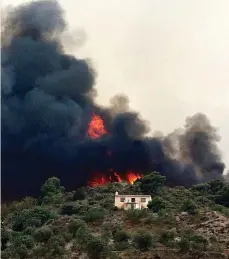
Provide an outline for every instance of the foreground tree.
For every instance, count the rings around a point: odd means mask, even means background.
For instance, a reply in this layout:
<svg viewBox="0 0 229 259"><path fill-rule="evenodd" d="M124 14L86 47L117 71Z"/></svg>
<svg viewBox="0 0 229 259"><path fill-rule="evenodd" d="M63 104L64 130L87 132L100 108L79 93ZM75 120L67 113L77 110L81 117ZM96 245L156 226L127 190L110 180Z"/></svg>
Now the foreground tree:
<svg viewBox="0 0 229 259"><path fill-rule="evenodd" d="M145 176L142 178L136 181L135 184L138 185L138 186L143 193L152 194L156 194L160 193L161 190L164 186L166 179L163 175L162 177L158 172L154 172L150 174Z"/></svg>

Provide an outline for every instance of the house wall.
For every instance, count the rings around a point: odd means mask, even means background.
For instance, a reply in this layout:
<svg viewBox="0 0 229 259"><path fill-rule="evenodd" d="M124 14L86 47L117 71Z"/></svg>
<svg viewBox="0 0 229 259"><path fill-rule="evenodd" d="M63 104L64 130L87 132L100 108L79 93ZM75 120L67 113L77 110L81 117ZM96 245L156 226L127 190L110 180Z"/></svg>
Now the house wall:
<svg viewBox="0 0 229 259"><path fill-rule="evenodd" d="M138 209L147 208L147 206L150 200L151 200L151 196L132 196L128 195L128 196L117 195L116 197L115 195L115 206L121 209L121 208L126 209L130 209L131 207L131 198L135 198L135 203L134 201L135 207L135 209ZM125 198L125 202L121 202L120 198ZM146 200L145 202L141 202L141 198L145 198Z"/></svg>

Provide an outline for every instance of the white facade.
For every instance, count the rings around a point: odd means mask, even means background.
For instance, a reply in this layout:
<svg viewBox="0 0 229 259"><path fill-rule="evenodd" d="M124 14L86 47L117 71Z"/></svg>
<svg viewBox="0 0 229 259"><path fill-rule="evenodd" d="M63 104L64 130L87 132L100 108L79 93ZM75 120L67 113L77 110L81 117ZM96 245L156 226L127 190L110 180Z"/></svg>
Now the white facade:
<svg viewBox="0 0 229 259"><path fill-rule="evenodd" d="M151 196L149 195L119 195L117 191L115 194L115 207L122 209L128 210L129 209L143 209L147 208L149 201L151 201Z"/></svg>

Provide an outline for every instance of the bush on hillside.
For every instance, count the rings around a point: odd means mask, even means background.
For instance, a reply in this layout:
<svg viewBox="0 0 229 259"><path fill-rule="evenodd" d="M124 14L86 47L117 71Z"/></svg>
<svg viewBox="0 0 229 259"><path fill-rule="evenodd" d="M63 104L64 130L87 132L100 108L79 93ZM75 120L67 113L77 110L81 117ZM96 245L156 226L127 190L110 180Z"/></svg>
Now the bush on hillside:
<svg viewBox="0 0 229 259"><path fill-rule="evenodd" d="M172 242L173 244L173 242L175 235L175 231L169 230L168 230L165 229L161 231L159 239L159 242L163 244L169 246Z"/></svg>
<svg viewBox="0 0 229 259"><path fill-rule="evenodd" d="M198 184L193 186L192 189L193 191L197 191L202 193L205 194L211 193L211 187L208 183L204 183L202 184Z"/></svg>
<svg viewBox="0 0 229 259"><path fill-rule="evenodd" d="M190 243L188 238L181 238L181 240L182 241L178 242L178 246L179 246L181 252L188 252L190 249Z"/></svg>
<svg viewBox="0 0 229 259"><path fill-rule="evenodd" d="M212 181L211 181L208 183L210 187L212 194L214 194L214 195L218 193L218 192L222 190L225 185L226 184L219 180L214 180Z"/></svg>
<svg viewBox="0 0 229 259"><path fill-rule="evenodd" d="M52 237L53 233L52 229L51 228L47 226L43 226L34 233L34 237L37 242L46 242Z"/></svg>
<svg viewBox="0 0 229 259"><path fill-rule="evenodd" d="M190 245L192 249L197 250L205 251L207 249L208 245L208 240L204 237L200 235L191 235L189 238Z"/></svg>
<svg viewBox="0 0 229 259"><path fill-rule="evenodd" d="M215 203L212 207L212 210L217 211L223 214L228 217L229 217L229 208L226 207L222 205L216 204Z"/></svg>
<svg viewBox="0 0 229 259"><path fill-rule="evenodd" d="M133 209L135 210L128 210L126 211L126 215L127 219L134 223L138 223L141 219L147 216L148 214L147 210Z"/></svg>
<svg viewBox="0 0 229 259"><path fill-rule="evenodd" d="M31 236L27 235L24 235L20 233L15 233L12 237L11 241L14 247L19 247L23 245L24 246L29 249L32 249L33 248L35 244L34 240Z"/></svg>
<svg viewBox="0 0 229 259"><path fill-rule="evenodd" d="M215 199L215 202L222 205L226 207L229 207L229 185L225 185L219 192L218 190L218 194Z"/></svg>
<svg viewBox="0 0 229 259"><path fill-rule="evenodd" d="M16 247L15 247L14 251L19 258L21 259L25 259L29 258L29 253L30 249L28 249L25 245L21 244L23 245L20 245Z"/></svg>
<svg viewBox="0 0 229 259"><path fill-rule="evenodd" d="M149 202L147 206L148 206L149 209L155 213L159 212L160 210L165 209L166 206L164 200L160 197L153 197L151 201Z"/></svg>
<svg viewBox="0 0 229 259"><path fill-rule="evenodd" d="M92 222L96 221L101 220L104 218L105 214L105 213L104 209L103 209L99 207L95 207L93 208L94 207L90 208L87 212L87 213L84 218L85 221L88 222Z"/></svg>
<svg viewBox="0 0 229 259"><path fill-rule="evenodd" d="M78 219L73 219L69 224L68 226L69 232L73 234L73 236L75 236L77 231L80 227L84 227L86 226L86 222L84 220Z"/></svg>
<svg viewBox="0 0 229 259"><path fill-rule="evenodd" d="M43 225L46 222L51 219L54 219L56 216L56 214L45 208L41 207L36 207L32 209L27 209L23 210L20 214L16 214L13 216L13 220L12 229L15 231L21 231L27 228L28 227L39 227Z"/></svg>
<svg viewBox="0 0 229 259"><path fill-rule="evenodd" d="M93 238L91 233L87 225L83 225L83 226L79 228L76 232L75 237L77 241L78 244L83 248L85 248L86 245L89 240Z"/></svg>
<svg viewBox="0 0 229 259"><path fill-rule="evenodd" d="M152 237L151 233L144 231L140 231L138 232L134 235L133 240L137 248L141 250L141 251L148 250L152 247L153 243L153 235Z"/></svg>
<svg viewBox="0 0 229 259"><path fill-rule="evenodd" d="M192 200L190 199L186 199L183 203L181 207L181 211L187 212L192 215L197 213L197 207L196 203Z"/></svg>
<svg viewBox="0 0 229 259"><path fill-rule="evenodd" d="M73 195L73 199L74 201L79 200L84 200L86 197L86 190L85 192L84 188L80 188L76 190Z"/></svg>
<svg viewBox="0 0 229 259"><path fill-rule="evenodd" d="M91 239L87 242L86 249L87 254L90 259L98 259L103 258L103 257L105 250L105 246L102 240L101 240L97 238L93 238Z"/></svg>
<svg viewBox="0 0 229 259"><path fill-rule="evenodd" d="M119 229L113 233L114 241L117 242L126 242L128 241L130 237L129 233L123 230Z"/></svg>
<svg viewBox="0 0 229 259"><path fill-rule="evenodd" d="M49 252L49 257L47 258L61 258L59 257L65 254L65 242L64 238L60 235L56 235L49 238L49 239L47 243L47 247Z"/></svg>
<svg viewBox="0 0 229 259"><path fill-rule="evenodd" d="M60 208L59 213L62 215L66 215L70 216L74 214L78 214L82 209L82 206L79 204L77 204L73 202L67 202L69 203L64 203Z"/></svg>

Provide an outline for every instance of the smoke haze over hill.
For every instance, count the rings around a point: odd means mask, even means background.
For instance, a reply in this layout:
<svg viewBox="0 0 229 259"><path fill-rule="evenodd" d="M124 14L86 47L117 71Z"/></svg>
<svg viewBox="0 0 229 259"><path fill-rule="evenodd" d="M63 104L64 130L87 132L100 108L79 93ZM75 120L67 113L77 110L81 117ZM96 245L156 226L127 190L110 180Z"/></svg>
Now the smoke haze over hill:
<svg viewBox="0 0 229 259"><path fill-rule="evenodd" d="M3 198L7 199L16 198L31 194L36 195L41 184L48 177L54 175L60 177L66 187L71 188L87 183L94 173L98 172L106 175L111 169L123 176L128 170L145 174L155 169L166 176L170 184L174 185L181 184L188 186L196 183L221 177L224 167L217 145L219 138L217 131L206 116L200 113L187 118L184 127L165 136L159 136L149 137L149 132L158 128L154 125L150 125L136 112L130 108L129 98L122 94L115 96L105 108L96 102L96 66L91 65L90 61L77 58L67 53L62 43L70 40L65 33L67 28L62 9L56 1L40 1L22 5L11 10L4 24L2 51L2 160ZM95 115L101 116L107 133L93 140L88 132L88 128Z"/></svg>

